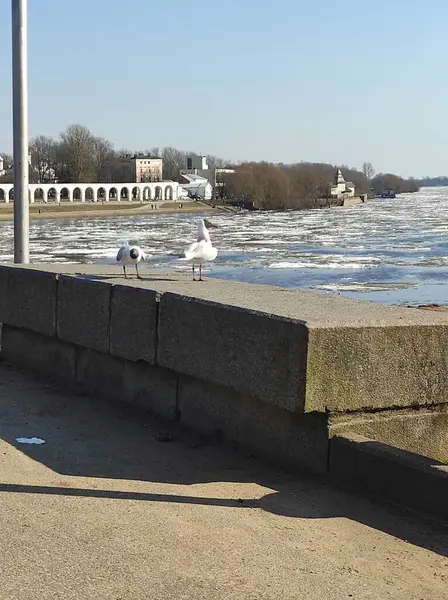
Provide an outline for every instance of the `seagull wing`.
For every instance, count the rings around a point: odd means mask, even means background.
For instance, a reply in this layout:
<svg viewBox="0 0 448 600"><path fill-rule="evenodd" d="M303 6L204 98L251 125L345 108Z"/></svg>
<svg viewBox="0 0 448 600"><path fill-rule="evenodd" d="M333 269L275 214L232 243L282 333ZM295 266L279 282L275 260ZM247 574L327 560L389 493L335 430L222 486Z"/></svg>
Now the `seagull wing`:
<svg viewBox="0 0 448 600"><path fill-rule="evenodd" d="M117 256L117 262L121 261L124 257L126 252L127 247L125 246L121 246L119 250Z"/></svg>
<svg viewBox="0 0 448 600"><path fill-rule="evenodd" d="M195 259L209 261L215 259L218 253L217 249L213 247L211 243L206 241L199 241L189 246L184 250L183 259L186 260L191 260Z"/></svg>
<svg viewBox="0 0 448 600"><path fill-rule="evenodd" d="M196 257L197 252L201 242L194 242L184 249L183 253L181 257L182 259L186 260L190 260Z"/></svg>

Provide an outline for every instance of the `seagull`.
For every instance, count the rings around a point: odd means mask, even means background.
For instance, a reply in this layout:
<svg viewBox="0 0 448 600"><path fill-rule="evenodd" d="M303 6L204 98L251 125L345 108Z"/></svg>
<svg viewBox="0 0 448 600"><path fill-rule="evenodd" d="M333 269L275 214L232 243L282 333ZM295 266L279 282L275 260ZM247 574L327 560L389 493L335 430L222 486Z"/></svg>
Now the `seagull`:
<svg viewBox="0 0 448 600"><path fill-rule="evenodd" d="M119 249L116 260L122 264L125 277L127 279L126 266L135 265L137 276L138 279L141 279L138 269L138 264L141 260L145 260L146 256L140 247L136 246L130 246L128 243Z"/></svg>
<svg viewBox="0 0 448 600"><path fill-rule="evenodd" d="M199 281L203 281L202 276L202 265L204 261L212 261L217 257L218 251L212 244L208 229L218 227L206 219L200 219L198 226L198 234L197 241L189 245L184 251L180 259L192 262L193 276L193 281L196 281L195 276L195 265L199 264Z"/></svg>

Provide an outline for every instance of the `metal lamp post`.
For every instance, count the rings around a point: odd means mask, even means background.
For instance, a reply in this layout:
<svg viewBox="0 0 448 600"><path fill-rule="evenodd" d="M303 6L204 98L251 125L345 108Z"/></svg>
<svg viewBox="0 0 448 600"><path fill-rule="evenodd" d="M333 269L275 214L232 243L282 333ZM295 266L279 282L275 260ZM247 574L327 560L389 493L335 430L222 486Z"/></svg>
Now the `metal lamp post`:
<svg viewBox="0 0 448 600"><path fill-rule="evenodd" d="M28 190L29 178L28 117L27 43L27 0L11 0L12 14L12 68L13 90L13 113L14 197L14 263L29 263L29 194Z"/></svg>

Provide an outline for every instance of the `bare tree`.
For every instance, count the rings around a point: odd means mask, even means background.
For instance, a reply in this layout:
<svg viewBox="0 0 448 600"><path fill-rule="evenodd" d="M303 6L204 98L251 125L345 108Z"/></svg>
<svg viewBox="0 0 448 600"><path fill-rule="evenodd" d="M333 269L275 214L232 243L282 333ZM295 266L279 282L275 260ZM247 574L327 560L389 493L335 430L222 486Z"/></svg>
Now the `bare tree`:
<svg viewBox="0 0 448 600"><path fill-rule="evenodd" d="M362 166L362 172L369 183L374 177L376 172L371 162L364 162Z"/></svg>
<svg viewBox="0 0 448 600"><path fill-rule="evenodd" d="M73 182L91 182L95 175L94 148L94 138L89 129L81 125L70 125L65 132L60 133L62 147L62 151L66 168L66 177Z"/></svg>
<svg viewBox="0 0 448 600"><path fill-rule="evenodd" d="M62 141L56 141L55 139L51 167L54 173L54 177L56 181L61 182L70 182L70 174L69 167L67 163L67 154L65 146Z"/></svg>
<svg viewBox="0 0 448 600"><path fill-rule="evenodd" d="M381 194L387 190L392 190L396 193L412 193L418 191L420 184L419 180L411 179L404 179L401 177L394 174L386 173L380 173L374 177L371 183L376 194Z"/></svg>
<svg viewBox="0 0 448 600"><path fill-rule="evenodd" d="M41 135L31 140L30 144L31 166L33 173L37 178L37 183L45 183L53 181L55 178L55 170L54 166L56 157L56 148L57 144L53 138Z"/></svg>
<svg viewBox="0 0 448 600"><path fill-rule="evenodd" d="M111 143L103 138L99 137L93 137L92 142L94 170L94 180L97 182L109 182L113 180L114 171L116 159L116 154Z"/></svg>
<svg viewBox="0 0 448 600"><path fill-rule="evenodd" d="M130 163L130 158L135 154L129 149L124 148L113 152L113 158L111 155L110 176L110 181L115 182L130 182L134 181L133 174Z"/></svg>
<svg viewBox="0 0 448 600"><path fill-rule="evenodd" d="M224 168L229 165L229 161L213 155L207 155L207 162L209 169L215 169Z"/></svg>
<svg viewBox="0 0 448 600"><path fill-rule="evenodd" d="M161 157L162 153L162 151L160 147L152 147L152 148L146 151L146 154L153 157Z"/></svg>
<svg viewBox="0 0 448 600"><path fill-rule="evenodd" d="M161 156L163 160L163 180L173 180L175 181L179 179L179 173L181 169L185 168L186 161L186 157L187 153L172 147L165 147L162 151Z"/></svg>

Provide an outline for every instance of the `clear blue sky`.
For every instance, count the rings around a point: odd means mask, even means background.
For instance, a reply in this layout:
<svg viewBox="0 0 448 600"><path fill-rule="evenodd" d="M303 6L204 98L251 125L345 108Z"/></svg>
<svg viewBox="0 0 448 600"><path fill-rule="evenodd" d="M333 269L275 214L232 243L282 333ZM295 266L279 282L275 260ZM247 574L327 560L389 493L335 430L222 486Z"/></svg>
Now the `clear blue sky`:
<svg viewBox="0 0 448 600"><path fill-rule="evenodd" d="M392 171L406 176L448 174L448 0L227 0L223 2L199 0L29 0L29 71L30 135L56 135L71 123L85 124L96 134L110 139L117 148L143 149L147 147L169 145L238 160L248 159L293 162L307 160L360 166L367 159L380 171ZM0 151L12 150L11 85L10 0L0 0L0 91Z"/></svg>

